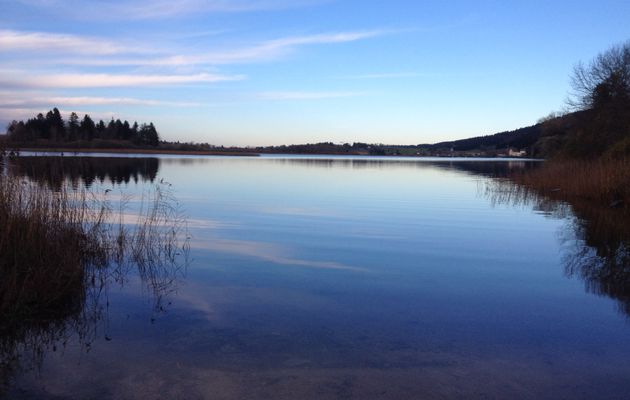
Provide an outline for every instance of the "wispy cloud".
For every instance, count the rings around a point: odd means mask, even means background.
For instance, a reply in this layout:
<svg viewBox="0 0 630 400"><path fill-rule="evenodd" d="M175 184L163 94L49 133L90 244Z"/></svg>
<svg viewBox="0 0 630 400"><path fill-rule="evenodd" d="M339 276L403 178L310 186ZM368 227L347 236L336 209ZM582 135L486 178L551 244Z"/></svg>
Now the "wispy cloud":
<svg viewBox="0 0 630 400"><path fill-rule="evenodd" d="M0 124L6 126L10 121L17 120L26 120L34 117L39 113L45 113L50 109L50 105L46 107L32 107L26 108L22 107L12 108L6 108L0 107ZM75 112L79 115L89 114L93 119L98 120L100 119L107 120L115 116L126 119L120 112L108 111L100 111L96 112L78 109L65 109L61 108L60 113L67 118L71 112ZM138 116L134 114L134 118L138 118Z"/></svg>
<svg viewBox="0 0 630 400"><path fill-rule="evenodd" d="M43 111L41 109L35 108L18 107L12 108L10 107L6 108L0 107L0 122L3 125L13 120L23 120L34 117L38 113ZM0 126L0 129L4 130L5 126Z"/></svg>
<svg viewBox="0 0 630 400"><path fill-rule="evenodd" d="M371 38L385 34L386 31L374 30L372 31L358 31L327 33L302 36L294 36L276 39L263 42L255 46L224 52L212 53L204 55L200 55L197 61L202 63L217 64L265 60L270 59L294 50L299 46L323 44L344 43L356 41Z"/></svg>
<svg viewBox="0 0 630 400"><path fill-rule="evenodd" d="M109 18L114 16L118 19L163 19L201 13L235 13L276 10L314 5L328 2L330 0L176 0L134 0L128 1L100 0L18 0L22 3L81 19L87 18L83 11L87 7L99 10L99 18ZM90 17L94 16L90 13Z"/></svg>
<svg viewBox="0 0 630 400"><path fill-rule="evenodd" d="M72 106L76 105L83 106L118 105L145 106L191 107L201 107L207 104L196 102L164 101L160 100L132 98L124 97L106 97L84 96L73 97L55 96L35 95L23 96L19 93L15 92L0 92L0 108L8 108L25 107L29 108L41 106L45 107L60 106Z"/></svg>
<svg viewBox="0 0 630 400"><path fill-rule="evenodd" d="M281 92L263 92L256 95L257 99L270 100L314 100L323 99L342 98L364 96L368 94L364 92L320 92L298 91L283 91Z"/></svg>
<svg viewBox="0 0 630 400"><path fill-rule="evenodd" d="M35 32L11 30L0 30L0 52L13 51L18 51L22 53L29 51L51 51L77 54L110 55L131 51L138 52L140 48L131 49L113 42L109 40L75 35L43 32Z"/></svg>
<svg viewBox="0 0 630 400"><path fill-rule="evenodd" d="M103 38L66 34L9 30L0 30L0 53L7 52L12 55L12 59L5 62L5 69L10 65L23 67L31 64L33 59L37 59L37 66L54 65L57 69L62 66L85 67L147 67L155 69L197 68L220 65L243 64L272 61L296 51L302 46L347 43L367 39L387 34L387 31L377 30L334 32L276 38L251 45L232 46L226 49L198 48L185 53L178 53L177 48L166 45L156 45L153 41L149 43L122 43ZM208 76L202 78L198 81L208 81ZM47 57L42 57L42 52L46 53Z"/></svg>
<svg viewBox="0 0 630 400"><path fill-rule="evenodd" d="M0 87L37 88L43 89L50 88L84 88L117 87L160 86L194 83L211 83L242 80L246 77L242 75L224 75L203 73L183 75L150 75L128 74L108 74L104 73L94 74L73 73L59 74L25 75L15 71L0 71Z"/></svg>
<svg viewBox="0 0 630 400"><path fill-rule="evenodd" d="M415 72L390 72L388 73L372 73L353 75L347 76L342 78L349 79L386 79L403 78L414 77L429 76L428 74L424 74Z"/></svg>
<svg viewBox="0 0 630 400"><path fill-rule="evenodd" d="M173 54L156 57L138 57L82 58L69 58L57 60L59 63L66 64L92 66L135 66L168 67L204 65L240 64L273 60L297 50L300 46L344 43L362 40L384 35L388 31L376 30L369 31L353 31L328 33L300 36L292 36L264 41L254 45L231 48L226 50L208 49L199 49L190 54ZM163 50L165 54L169 50Z"/></svg>

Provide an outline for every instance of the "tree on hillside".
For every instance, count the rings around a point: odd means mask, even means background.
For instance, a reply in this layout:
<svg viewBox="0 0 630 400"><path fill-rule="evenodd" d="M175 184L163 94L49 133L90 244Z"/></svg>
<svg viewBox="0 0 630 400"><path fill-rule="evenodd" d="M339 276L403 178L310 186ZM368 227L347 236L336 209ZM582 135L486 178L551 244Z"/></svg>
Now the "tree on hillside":
<svg viewBox="0 0 630 400"><path fill-rule="evenodd" d="M576 65L571 81L573 90L573 95L568 104L578 110L584 111L583 119L568 137L563 150L566 155L573 157L596 157L602 155L617 157L630 155L630 40L621 45L615 46L600 54L587 65L580 63Z"/></svg>
<svg viewBox="0 0 630 400"><path fill-rule="evenodd" d="M630 40L621 45L613 47L599 55L587 65L579 63L575 66L571 82L574 92L569 104L575 108L583 110L606 106L615 103L621 103L628 105L630 98Z"/></svg>

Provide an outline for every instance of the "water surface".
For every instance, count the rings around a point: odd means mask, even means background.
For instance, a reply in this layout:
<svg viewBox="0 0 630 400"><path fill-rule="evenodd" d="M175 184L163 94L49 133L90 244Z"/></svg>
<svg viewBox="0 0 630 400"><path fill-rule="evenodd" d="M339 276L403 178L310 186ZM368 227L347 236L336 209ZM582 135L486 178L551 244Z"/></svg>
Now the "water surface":
<svg viewBox="0 0 630 400"><path fill-rule="evenodd" d="M625 398L630 389L630 327L624 305L628 295L592 289L600 279L585 280L566 267L572 260L598 256L575 228L577 219L568 206L546 208L541 201L505 201L488 191L488 185L511 169L530 167L527 162L487 160L428 160L367 157L109 157L66 157L24 157L7 165L10 172L57 187L68 181L100 191L111 189L113 199L141 193L150 185L169 186L188 216L192 262L166 289L159 303L133 270L120 282L113 282L98 300L103 311L89 323L90 336L68 329L43 347L42 356L33 362L24 359L8 373L8 398L183 398L251 399L260 398L383 398Z"/></svg>

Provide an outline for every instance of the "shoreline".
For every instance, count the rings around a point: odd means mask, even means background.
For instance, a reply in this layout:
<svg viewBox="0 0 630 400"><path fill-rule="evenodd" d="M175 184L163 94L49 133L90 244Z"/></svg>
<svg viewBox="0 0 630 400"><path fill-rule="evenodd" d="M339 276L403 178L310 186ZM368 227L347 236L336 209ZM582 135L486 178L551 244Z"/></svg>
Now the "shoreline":
<svg viewBox="0 0 630 400"><path fill-rule="evenodd" d="M260 153L250 152L209 151L191 150L192 151L182 150L156 149L131 149L109 148L34 148L26 147L18 149L21 152L70 153L107 153L130 154L183 155L197 155L220 156L237 156L256 157L260 156Z"/></svg>
<svg viewBox="0 0 630 400"><path fill-rule="evenodd" d="M94 148L73 148L37 147L25 147L13 149L20 152L47 153L103 153L126 154L144 154L167 155L187 155L230 156L259 157L264 155L295 156L335 156L389 158L422 159L430 158L433 159L461 159L487 161L545 161L541 158L517 157L499 157L465 156L415 155L378 155L347 153L283 153L261 152L216 151L190 150L158 149Z"/></svg>

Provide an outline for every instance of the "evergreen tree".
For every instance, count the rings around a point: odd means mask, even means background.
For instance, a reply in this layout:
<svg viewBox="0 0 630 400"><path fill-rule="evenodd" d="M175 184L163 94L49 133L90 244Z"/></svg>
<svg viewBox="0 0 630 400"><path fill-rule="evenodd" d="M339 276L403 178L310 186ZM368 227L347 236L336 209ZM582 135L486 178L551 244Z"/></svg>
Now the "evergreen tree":
<svg viewBox="0 0 630 400"><path fill-rule="evenodd" d="M103 120L100 120L96 127L95 137L101 139L105 138L106 132L106 128L105 124Z"/></svg>
<svg viewBox="0 0 630 400"><path fill-rule="evenodd" d="M123 123L122 127L122 131L121 138L124 140L130 140L131 136L131 129L128 121L126 119Z"/></svg>
<svg viewBox="0 0 630 400"><path fill-rule="evenodd" d="M48 138L54 141L62 141L66 139L66 131L64 121L59 111L56 107L47 113L46 118L46 122L48 130L47 138Z"/></svg>
<svg viewBox="0 0 630 400"><path fill-rule="evenodd" d="M119 119L118 118L115 122L114 127L114 131L113 138L117 139L118 140L123 139L123 124L121 120Z"/></svg>
<svg viewBox="0 0 630 400"><path fill-rule="evenodd" d="M105 133L105 139L115 139L116 137L116 124L113 118L112 116L112 118L108 124Z"/></svg>
<svg viewBox="0 0 630 400"><path fill-rule="evenodd" d="M79 133L79 119L78 115L74 112L73 111L70 115L68 122L67 131L67 137L69 141L75 141L78 139Z"/></svg>
<svg viewBox="0 0 630 400"><path fill-rule="evenodd" d="M82 140L91 140L94 138L96 131L96 126L94 122L90 117L90 116L86 114L81 122L79 129L80 134L79 135Z"/></svg>
<svg viewBox="0 0 630 400"><path fill-rule="evenodd" d="M44 114L40 113L34 118L29 119L25 122L21 121L12 121L7 127L6 132L9 140L23 143L34 142L40 139L57 142L84 140L89 141L96 139L101 139L130 141L138 145L159 146L159 136L153 123L139 125L136 121L131 126L127 120L123 122L119 119L111 119L107 126L102 119L96 124L86 113L81 121L75 112L71 113L66 125L57 107Z"/></svg>

